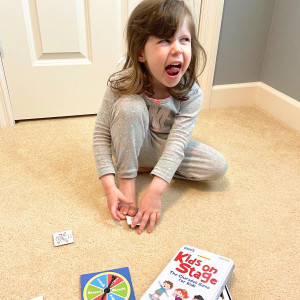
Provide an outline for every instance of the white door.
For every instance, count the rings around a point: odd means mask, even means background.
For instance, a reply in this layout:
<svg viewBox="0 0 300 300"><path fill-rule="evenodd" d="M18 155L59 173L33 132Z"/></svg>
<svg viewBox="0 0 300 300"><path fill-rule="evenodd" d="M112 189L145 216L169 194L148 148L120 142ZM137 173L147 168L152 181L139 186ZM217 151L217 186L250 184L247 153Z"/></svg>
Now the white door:
<svg viewBox="0 0 300 300"><path fill-rule="evenodd" d="M117 63L122 55L122 41L123 31L122 10L124 10L124 0L50 0L0 0L0 36L3 52L2 58L13 114L14 120L76 115L93 114L98 111L108 76L116 69Z"/></svg>
<svg viewBox="0 0 300 300"><path fill-rule="evenodd" d="M132 10L141 0L33 0L0 0L0 51L2 47L2 66L0 61L0 126L12 125L14 120L93 114L98 111L106 85L107 78L116 68L118 62L124 54L124 30L126 21ZM223 0L185 0L190 6L199 27L199 37L208 54L208 65L200 80L205 97L203 107L208 108L210 99L218 39L222 15Z"/></svg>

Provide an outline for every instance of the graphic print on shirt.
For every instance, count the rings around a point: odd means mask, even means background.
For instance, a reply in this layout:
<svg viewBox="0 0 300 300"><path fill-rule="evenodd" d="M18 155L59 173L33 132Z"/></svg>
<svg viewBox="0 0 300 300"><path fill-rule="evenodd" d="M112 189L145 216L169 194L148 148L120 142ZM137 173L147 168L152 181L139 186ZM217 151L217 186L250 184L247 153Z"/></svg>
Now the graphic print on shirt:
<svg viewBox="0 0 300 300"><path fill-rule="evenodd" d="M166 124L166 121L170 121L173 120L169 117L170 111L168 108L164 107L154 106L150 105L149 110L149 119L151 132L152 131L156 133L169 133L171 128L171 125Z"/></svg>

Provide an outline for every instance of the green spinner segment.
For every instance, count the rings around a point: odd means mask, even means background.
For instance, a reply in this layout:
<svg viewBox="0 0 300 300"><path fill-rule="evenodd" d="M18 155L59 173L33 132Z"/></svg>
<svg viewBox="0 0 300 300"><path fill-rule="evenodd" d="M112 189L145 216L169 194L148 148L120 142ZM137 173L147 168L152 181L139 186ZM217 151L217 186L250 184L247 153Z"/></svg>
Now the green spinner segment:
<svg viewBox="0 0 300 300"><path fill-rule="evenodd" d="M128 299L130 297L126 298L128 293L127 283L123 282L119 284L115 287L111 288L111 291L112 293L124 298L124 299ZM129 287L130 289L130 286Z"/></svg>
<svg viewBox="0 0 300 300"><path fill-rule="evenodd" d="M87 286L87 288L86 293L84 299L89 300L91 300L98 296L102 295L104 291L103 289L96 287L92 285L91 285Z"/></svg>

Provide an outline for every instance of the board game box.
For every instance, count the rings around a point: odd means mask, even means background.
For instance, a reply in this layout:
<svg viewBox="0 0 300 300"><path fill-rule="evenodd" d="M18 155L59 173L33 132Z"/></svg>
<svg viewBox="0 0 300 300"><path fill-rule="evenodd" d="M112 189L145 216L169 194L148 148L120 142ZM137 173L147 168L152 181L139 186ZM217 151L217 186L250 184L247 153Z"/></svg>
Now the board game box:
<svg viewBox="0 0 300 300"><path fill-rule="evenodd" d="M227 286L226 285L222 293L219 298L219 300L232 300L232 298L230 294L229 290Z"/></svg>
<svg viewBox="0 0 300 300"><path fill-rule="evenodd" d="M201 300L219 300L222 292L234 268L234 264L232 260L228 258L187 245L180 248L179 250L144 294L141 299L144 300L160 300L169 299L182 300L186 299Z"/></svg>
<svg viewBox="0 0 300 300"><path fill-rule="evenodd" d="M125 268L114 269L96 273L84 274L80 276L81 286L81 299L84 300L135 300L135 297L130 274L129 270L126 266Z"/></svg>

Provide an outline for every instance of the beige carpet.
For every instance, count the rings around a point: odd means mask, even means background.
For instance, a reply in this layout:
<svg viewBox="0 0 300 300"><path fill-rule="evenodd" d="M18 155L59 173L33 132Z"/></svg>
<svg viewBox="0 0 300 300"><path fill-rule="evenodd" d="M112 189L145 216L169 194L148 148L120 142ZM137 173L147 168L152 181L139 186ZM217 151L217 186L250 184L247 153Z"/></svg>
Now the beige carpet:
<svg viewBox="0 0 300 300"><path fill-rule="evenodd" d="M193 137L213 146L227 156L229 167L224 179L211 183L199 183L173 180L163 198L162 217L153 234L144 233L140 236L123 222L119 225L110 218L103 189L97 177L92 154L92 135L95 116L18 122L14 127L0 129L0 291L0 299L28 299L42 295L45 300L80 299L80 274L88 273L129 266L136 296L138 300L176 252L182 245L187 244L233 258L236 267L228 283L233 299L299 299L299 267L300 263L299 246L300 156L300 134L258 109L251 107L238 108L225 108L201 112ZM73 230L75 243L54 248L52 233L69 229ZM139 199L150 180L150 176L146 174L137 177Z"/></svg>

